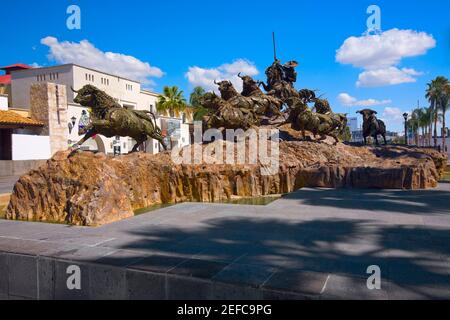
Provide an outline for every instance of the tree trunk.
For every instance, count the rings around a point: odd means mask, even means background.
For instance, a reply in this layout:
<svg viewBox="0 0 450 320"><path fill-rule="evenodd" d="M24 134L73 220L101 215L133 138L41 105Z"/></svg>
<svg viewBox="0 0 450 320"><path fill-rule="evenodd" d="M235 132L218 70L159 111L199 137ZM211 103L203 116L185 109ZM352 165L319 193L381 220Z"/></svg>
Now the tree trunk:
<svg viewBox="0 0 450 320"><path fill-rule="evenodd" d="M434 135L433 139L434 147L437 147L437 128L438 116L437 112L435 112L434 121Z"/></svg>
<svg viewBox="0 0 450 320"><path fill-rule="evenodd" d="M446 126L445 117L445 109L443 112L442 133L442 152L445 152L446 142L446 131L445 133L446 129L445 131Z"/></svg>
<svg viewBox="0 0 450 320"><path fill-rule="evenodd" d="M431 140L432 142L432 120L429 125L428 136L428 145L430 148L432 144Z"/></svg>

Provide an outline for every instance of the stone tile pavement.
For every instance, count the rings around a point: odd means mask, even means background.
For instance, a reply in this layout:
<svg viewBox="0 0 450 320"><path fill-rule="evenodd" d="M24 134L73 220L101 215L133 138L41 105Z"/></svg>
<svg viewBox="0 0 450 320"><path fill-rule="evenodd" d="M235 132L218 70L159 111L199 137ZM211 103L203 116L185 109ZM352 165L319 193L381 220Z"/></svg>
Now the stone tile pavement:
<svg viewBox="0 0 450 320"><path fill-rule="evenodd" d="M450 184L443 183L437 189L424 191L324 189L303 189L265 206L188 203L179 204L97 228L73 227L64 225L0 220L0 298L63 299L293 299L450 299ZM82 273L81 290L67 290L67 266L78 265ZM381 272L381 290L367 288L367 267L377 265Z"/></svg>

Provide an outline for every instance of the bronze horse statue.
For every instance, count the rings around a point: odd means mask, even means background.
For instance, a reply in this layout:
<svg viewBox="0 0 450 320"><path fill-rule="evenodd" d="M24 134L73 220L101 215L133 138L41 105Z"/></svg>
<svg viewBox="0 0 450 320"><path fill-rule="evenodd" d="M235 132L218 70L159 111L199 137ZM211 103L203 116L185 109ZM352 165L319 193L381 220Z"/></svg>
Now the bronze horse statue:
<svg viewBox="0 0 450 320"><path fill-rule="evenodd" d="M71 88L77 95L73 101L85 107L91 108L91 123L87 126L85 136L71 148L76 149L90 138L98 134L105 136L109 138L116 136L126 137L127 136L133 138L137 142L130 152L136 152L139 146L150 137L158 141L166 151L167 148L163 140L160 128L157 126L155 116L151 111L137 110L130 110L121 106L113 98L94 86L90 85L86 85L77 91Z"/></svg>

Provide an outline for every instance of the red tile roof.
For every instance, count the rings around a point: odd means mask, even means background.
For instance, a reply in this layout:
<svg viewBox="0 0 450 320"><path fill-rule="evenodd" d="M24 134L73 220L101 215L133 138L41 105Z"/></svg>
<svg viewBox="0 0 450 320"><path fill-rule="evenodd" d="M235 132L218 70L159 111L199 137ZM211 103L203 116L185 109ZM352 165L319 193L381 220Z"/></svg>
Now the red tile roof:
<svg viewBox="0 0 450 320"><path fill-rule="evenodd" d="M12 125L21 127L24 126L43 126L43 123L32 119L30 118L24 117L15 112L9 110L7 111L0 110L0 126L5 125Z"/></svg>
<svg viewBox="0 0 450 320"><path fill-rule="evenodd" d="M15 64L9 65L8 66L0 67L0 70L17 69L31 69L32 67L28 65L19 63Z"/></svg>
<svg viewBox="0 0 450 320"><path fill-rule="evenodd" d="M7 74L9 75L0 75L0 84L10 84L11 82L11 75Z"/></svg>

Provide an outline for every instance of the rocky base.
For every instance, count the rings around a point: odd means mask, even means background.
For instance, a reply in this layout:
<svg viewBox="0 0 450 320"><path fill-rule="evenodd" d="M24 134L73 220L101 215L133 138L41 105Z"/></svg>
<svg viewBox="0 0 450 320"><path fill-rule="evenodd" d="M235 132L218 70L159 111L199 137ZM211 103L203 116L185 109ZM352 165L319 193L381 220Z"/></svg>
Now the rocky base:
<svg viewBox="0 0 450 320"><path fill-rule="evenodd" d="M436 187L447 161L446 156L431 149L420 149L397 146L377 147L360 147L341 144L334 146L326 143L291 141L280 143L280 160L278 173L270 176L261 175L261 165L174 165L169 152L153 155L138 153L113 158L105 155L80 152L70 157L68 152L59 152L43 166L21 177L15 186L7 211L6 218L11 219L60 222L77 225L92 226L101 225L133 216L133 210L156 204L189 201L220 201L234 196L251 197L292 192L302 187L420 189Z"/></svg>

